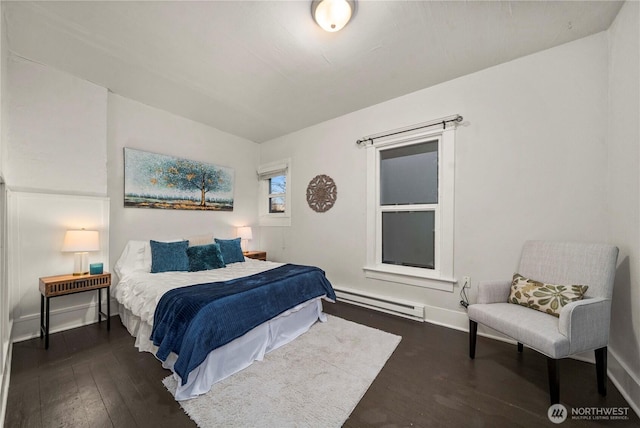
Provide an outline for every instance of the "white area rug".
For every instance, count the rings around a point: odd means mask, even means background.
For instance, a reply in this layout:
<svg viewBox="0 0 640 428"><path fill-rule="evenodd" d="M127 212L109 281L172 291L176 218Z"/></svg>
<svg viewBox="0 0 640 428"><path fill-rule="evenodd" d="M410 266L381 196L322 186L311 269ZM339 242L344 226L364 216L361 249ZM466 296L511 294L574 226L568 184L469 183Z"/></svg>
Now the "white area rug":
<svg viewBox="0 0 640 428"><path fill-rule="evenodd" d="M266 355L262 362L256 362L242 371L214 385L208 393L193 399L180 402L185 412L201 427L340 427L351 413L397 346L402 337L328 315L328 322L315 324L309 331L290 343ZM173 393L177 382L170 376L163 380L164 385Z"/></svg>

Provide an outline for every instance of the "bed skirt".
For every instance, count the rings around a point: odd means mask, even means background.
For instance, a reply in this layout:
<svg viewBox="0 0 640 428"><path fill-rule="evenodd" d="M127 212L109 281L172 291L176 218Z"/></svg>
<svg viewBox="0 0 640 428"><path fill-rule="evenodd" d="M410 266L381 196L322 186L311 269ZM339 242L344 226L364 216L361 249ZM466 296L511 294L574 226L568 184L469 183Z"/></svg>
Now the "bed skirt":
<svg viewBox="0 0 640 428"><path fill-rule="evenodd" d="M233 341L212 351L200 365L190 372L186 384L181 386L181 378L174 372L174 376L179 383L175 395L176 400L186 400L208 392L215 383L249 366L255 361L261 361L266 354L290 342L307 331L318 320L326 322L326 315L322 313L322 297L317 297L301 304L256 327ZM121 320L131 335L136 338L135 345L139 351L151 352L154 356L158 348L150 341L152 326L143 321L121 305L119 305ZM173 365L178 357L173 353L161 364L166 368L173 371Z"/></svg>

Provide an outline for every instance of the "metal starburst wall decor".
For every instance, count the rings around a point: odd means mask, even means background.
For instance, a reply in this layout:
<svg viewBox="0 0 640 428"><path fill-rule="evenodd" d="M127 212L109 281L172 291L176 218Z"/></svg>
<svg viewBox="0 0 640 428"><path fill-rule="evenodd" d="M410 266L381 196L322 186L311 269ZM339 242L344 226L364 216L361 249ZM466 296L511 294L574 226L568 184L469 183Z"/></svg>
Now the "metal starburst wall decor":
<svg viewBox="0 0 640 428"><path fill-rule="evenodd" d="M318 175L309 182L307 189L307 202L310 208L317 212L325 212L332 208L336 201L337 197L337 186L332 178L324 174L322 175Z"/></svg>

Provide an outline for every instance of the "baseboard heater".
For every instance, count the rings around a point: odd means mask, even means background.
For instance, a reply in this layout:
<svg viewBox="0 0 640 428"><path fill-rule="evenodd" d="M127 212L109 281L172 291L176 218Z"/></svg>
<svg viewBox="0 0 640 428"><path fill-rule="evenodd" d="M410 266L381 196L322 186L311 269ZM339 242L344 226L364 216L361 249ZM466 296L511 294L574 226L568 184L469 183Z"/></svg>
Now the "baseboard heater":
<svg viewBox="0 0 640 428"><path fill-rule="evenodd" d="M339 301L348 303L408 318L415 320L424 321L424 305L417 303L402 300L351 289L341 288L335 288L336 295Z"/></svg>

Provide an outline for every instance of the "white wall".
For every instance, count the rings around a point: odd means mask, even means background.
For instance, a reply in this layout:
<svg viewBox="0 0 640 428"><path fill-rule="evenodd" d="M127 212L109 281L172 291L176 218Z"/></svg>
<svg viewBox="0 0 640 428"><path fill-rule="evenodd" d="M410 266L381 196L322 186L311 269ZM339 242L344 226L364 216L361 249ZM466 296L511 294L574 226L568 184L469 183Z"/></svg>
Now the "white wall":
<svg viewBox="0 0 640 428"><path fill-rule="evenodd" d="M452 293L365 279L362 270L365 263L365 151L356 147L355 139L374 133L459 113L466 119L456 132L455 256L454 276L471 275L473 285L480 279L509 279L516 268L523 242L528 239L607 241L608 210L606 204L607 154L606 140L607 94L607 35L602 33L529 56L373 106L262 144L261 161L267 162L291 156L293 165L293 215L291 228L263 228L261 246L274 259L314 264L325 269L334 286L353 288L424 303L427 307L426 319L466 329L468 318L459 304L459 287ZM318 174L327 174L335 180L338 190L337 203L328 213L318 214L306 206L305 190L309 180Z"/></svg>
<svg viewBox="0 0 640 428"><path fill-rule="evenodd" d="M610 218L609 237L620 249L613 300L610 344L609 349L612 357L609 364L610 374L622 390L627 392L627 399L634 405L636 412L640 413L640 126L639 122L640 114L640 4L636 2L626 2L609 30L609 129L608 136L609 184L608 201Z"/></svg>
<svg viewBox="0 0 640 428"><path fill-rule="evenodd" d="M108 191L111 201L111 261L115 264L128 239L146 240L179 238L208 233L215 233L217 237L232 238L236 236L236 227L257 224L257 183L256 172L260 153L256 143L223 132L216 129L128 99L110 92L108 115ZM168 210L156 209L124 208L124 168L123 151L124 147L201 161L233 168L235 172L234 208L232 212Z"/></svg>
<svg viewBox="0 0 640 428"><path fill-rule="evenodd" d="M10 301L9 288L7 280L7 230L6 225L7 213L4 180L4 136L6 116L6 107L7 56L8 54L6 29L1 8L5 6L0 2L0 184L0 221L0 426L4 423L9 383L12 347L11 342L11 335L13 318L10 309Z"/></svg>
<svg viewBox="0 0 640 428"><path fill-rule="evenodd" d="M255 224L257 217L257 186L256 171L259 155L257 144L112 94L105 89L44 65L11 55L8 66L8 85L10 89L7 103L4 175L10 193L8 224L10 257L9 264L11 308L14 317L13 340L21 340L38 335L39 310L38 277L68 273L72 267L71 255L59 251L66 228L96 228L101 231L102 251L90 255L91 261L103 261L108 270L117 259L127 239L172 238L210 232L222 237L234 237L236 226ZM235 206L233 212L200 212L123 208L123 146L205 161L235 168ZM52 299L51 330L56 331L94 322L96 296L92 292ZM109 242L114 242L113 251L109 251Z"/></svg>
<svg viewBox="0 0 640 428"><path fill-rule="evenodd" d="M5 180L14 189L106 195L106 126L107 90L91 83L43 65L12 55L9 59L8 69L10 82Z"/></svg>
<svg viewBox="0 0 640 428"><path fill-rule="evenodd" d="M14 323L12 334L13 341L39 335L39 306L38 277L70 273L73 266L73 255L60 253L64 231L70 228L97 228L101 233L102 251L90 255L90 261L102 261L108 266L108 251L109 235L106 163L107 142L107 90L98 86L54 69L10 54L8 64L4 142L4 177L9 190L8 209L8 267L11 308ZM51 332L95 322L95 303L97 296L93 293L84 293L52 299Z"/></svg>
<svg viewBox="0 0 640 428"><path fill-rule="evenodd" d="M40 307L39 278L45 276L68 274L73 271L74 259L73 253L64 253L60 251L66 229L83 228L100 231L100 251L89 253L89 263L102 262L105 266L109 266L108 244L109 218L109 199L104 197L27 192L9 192L9 247L12 251L9 256L9 280L12 285L12 293L15 304L13 311L14 322L12 335L15 342L39 335ZM97 292L88 292L66 296L58 297L50 299L50 333L97 322Z"/></svg>

